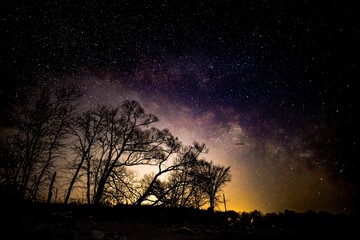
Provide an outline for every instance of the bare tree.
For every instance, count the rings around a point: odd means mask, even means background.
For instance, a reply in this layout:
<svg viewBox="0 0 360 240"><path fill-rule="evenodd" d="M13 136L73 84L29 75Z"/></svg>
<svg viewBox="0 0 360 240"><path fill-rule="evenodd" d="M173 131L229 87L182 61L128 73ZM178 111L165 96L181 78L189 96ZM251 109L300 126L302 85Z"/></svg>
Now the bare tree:
<svg viewBox="0 0 360 240"><path fill-rule="evenodd" d="M201 153L206 152L205 145L196 142L190 146L183 146L179 140L171 134L168 129L161 130L148 126L158 121L157 117L151 114L147 114L137 101L125 101L119 107L111 108L104 106L100 106L95 109L81 113L75 117L74 113L76 100L81 94L74 88L61 88L54 91L44 87L39 89L31 95L29 103L16 108L13 115L14 122L12 128L8 130L9 136L7 141L2 141L0 148L0 184L14 189L21 199L36 200L48 189L48 203L51 199L56 176L63 177L62 173L56 175L58 169L57 160L61 159L69 146L68 141L72 141L75 155L71 162L69 184L63 201L67 204L76 186L85 189L87 204L112 203L123 203L140 205L151 200L153 205L179 206L200 208L206 201L207 196L212 212L218 200L218 194L223 186L231 179L229 171L230 167L226 168L198 159ZM157 167L157 171L143 178L141 190L136 189L135 174L127 167L145 165ZM167 180L159 180L162 175L167 176Z"/></svg>
<svg viewBox="0 0 360 240"><path fill-rule="evenodd" d="M85 161L88 167L91 160L94 156L97 151L97 147L99 147L98 140L102 131L104 130L105 126L105 115L108 114L108 109L104 106L99 106L94 110L87 111L83 113L75 119L73 126L71 130L72 135L75 136L74 144L75 156L74 165L71 167L76 170L73 175L66 193L64 203L67 204L69 199L75 183L79 177L80 171L84 166ZM86 174L87 178L87 200L90 204L90 168L86 168L88 169Z"/></svg>
<svg viewBox="0 0 360 240"><path fill-rule="evenodd" d="M112 172L124 166L130 166L148 164L153 160L153 156L151 153L153 146L157 141L157 137L155 129L143 130L143 128L159 120L158 118L151 114L146 114L140 104L134 101L126 101L118 108L112 109L108 115L106 115L106 129L100 137L101 145L101 151L97 162L96 171L94 175L95 186L94 191L94 204L97 204L101 202L105 187Z"/></svg>
<svg viewBox="0 0 360 240"><path fill-rule="evenodd" d="M69 128L71 124L71 117L75 108L75 100L79 98L80 94L78 90L73 87L64 87L54 90L44 87L42 87L35 90L29 98L28 104L17 106L14 110L12 115L13 127L8 130L10 133L7 143L8 153L7 159L11 161L4 171L9 171L10 182L17 190L21 199L36 200L43 191L45 187L50 184L54 170L54 166L56 159L60 159L63 155Z"/></svg>
<svg viewBox="0 0 360 240"><path fill-rule="evenodd" d="M196 183L208 197L209 201L209 206L210 204L209 210L213 212L215 207L220 200L219 195L221 191L223 186L231 180L230 167L226 167L219 165L217 165L212 162L208 162L204 160L198 162L197 166L192 173L195 177Z"/></svg>
<svg viewBox="0 0 360 240"><path fill-rule="evenodd" d="M169 160L173 156L179 152L181 148L181 144L179 140L175 137L166 129L162 131L157 130L158 142L157 147L152 149L153 158L157 160L155 163L158 167L158 172L155 174L145 176L147 179L147 184L143 185L143 191L136 202L136 205L141 205L146 199L150 194L153 189L154 185L159 177L163 174L173 170L179 167L181 160L176 164L171 164L165 168L164 166Z"/></svg>
<svg viewBox="0 0 360 240"><path fill-rule="evenodd" d="M74 184L79 178L80 171L85 172L87 199L89 203L99 204L102 200L104 190L108 191L109 185L117 178L116 174L122 171L122 167L146 164L151 164L157 155L155 150L161 141L161 136L156 128L147 129L143 129L158 120L154 115L146 114L140 104L134 101L126 101L119 107L115 108L101 107L94 112L86 114L80 118L77 127L74 131L77 140L76 144L77 156L76 170L70 183L66 198L68 199Z"/></svg>
<svg viewBox="0 0 360 240"><path fill-rule="evenodd" d="M178 139L167 133L167 139L166 144L167 148L161 148L160 150L162 153L161 157L157 159L158 168L158 172L152 175L150 180L148 175L148 183L145 187L143 192L137 201L137 205L141 205L150 196L156 197L158 199L153 203L157 205L160 201L164 204L168 204L170 202L167 198L169 193L181 185L186 184L186 179L182 178L175 182L176 187L168 185L166 187L159 181L159 177L164 174L167 173L181 172L183 177L186 175L187 169L191 168L192 165L196 164L198 156L206 150L204 144L200 144L196 142L191 146L182 146ZM182 199L182 202L185 202L184 197L185 193L183 187L180 195ZM175 153L173 161L169 158Z"/></svg>
<svg viewBox="0 0 360 240"><path fill-rule="evenodd" d="M138 194L136 190L136 176L133 171L130 170L125 167L115 169L117 171L113 171L109 178L108 182L104 191L104 196L103 198L105 203L109 205L124 204L135 204Z"/></svg>
<svg viewBox="0 0 360 240"><path fill-rule="evenodd" d="M194 168L196 164L191 166L187 166L181 171L176 171L172 172L167 180L167 199L166 203L170 206L185 207L192 207L198 209L205 205L207 201L207 197L202 189L197 182L196 176L191 172L193 172L192 168Z"/></svg>

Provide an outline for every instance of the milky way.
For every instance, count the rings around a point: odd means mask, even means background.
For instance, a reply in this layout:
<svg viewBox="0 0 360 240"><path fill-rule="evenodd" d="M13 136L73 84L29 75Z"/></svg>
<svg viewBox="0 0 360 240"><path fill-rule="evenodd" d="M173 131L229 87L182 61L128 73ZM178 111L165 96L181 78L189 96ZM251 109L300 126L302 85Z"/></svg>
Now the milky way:
<svg viewBox="0 0 360 240"><path fill-rule="evenodd" d="M358 156L357 122L356 111L360 104L355 81L359 75L358 44L360 36L358 19L352 7L336 3L320 6L303 3L272 4L266 1L217 1L207 4L201 1L191 4L171 2L145 4L140 6L129 3L68 3L23 4L15 2L3 4L1 54L3 88L1 95L3 108L10 106L18 94L35 80L50 85L77 84L84 94L80 108L85 109L93 107L100 103L115 105L126 99L138 100L146 111L157 115L161 121L155 125L160 128L167 128L183 142L190 145L193 141L205 143L209 150L202 158L231 167L232 180L225 189L228 208L240 211L250 211L255 209L265 212L278 212L288 208L299 211L313 210L340 211L349 212L358 210L359 189L357 184Z"/></svg>

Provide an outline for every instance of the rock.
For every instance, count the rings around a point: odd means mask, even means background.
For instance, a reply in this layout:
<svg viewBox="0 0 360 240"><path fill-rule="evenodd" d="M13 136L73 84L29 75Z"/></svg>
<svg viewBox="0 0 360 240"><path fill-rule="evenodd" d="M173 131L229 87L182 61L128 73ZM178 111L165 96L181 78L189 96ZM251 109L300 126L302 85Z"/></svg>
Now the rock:
<svg viewBox="0 0 360 240"><path fill-rule="evenodd" d="M92 232L91 239L94 240L100 240L104 239L106 235L101 231L99 230L92 230Z"/></svg>
<svg viewBox="0 0 360 240"><path fill-rule="evenodd" d="M191 229L187 227L182 227L174 231L175 233L189 236L196 236L199 234L197 233Z"/></svg>

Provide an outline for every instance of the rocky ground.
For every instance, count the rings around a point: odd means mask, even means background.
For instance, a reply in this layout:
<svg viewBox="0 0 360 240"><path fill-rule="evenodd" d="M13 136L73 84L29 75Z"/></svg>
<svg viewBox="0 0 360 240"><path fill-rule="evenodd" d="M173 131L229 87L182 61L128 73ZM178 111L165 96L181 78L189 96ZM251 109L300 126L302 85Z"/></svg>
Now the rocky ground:
<svg viewBox="0 0 360 240"><path fill-rule="evenodd" d="M162 213L162 209L146 208L123 208L119 209L99 208L95 209L87 208L77 208L70 209L59 206L52 207L31 205L31 207L15 208L5 208L1 209L0 239L59 240L63 239L82 240L167 240L190 239L194 240L237 239L251 240L264 239L303 239L310 238L329 239L337 238L341 239L354 238L357 234L357 224L352 220L342 224L311 224L292 224L287 227L272 224L262 225L242 224L238 222L224 222L223 213L213 215L205 212L182 209L178 210L168 209ZM212 216L221 216L221 221L214 219L207 221Z"/></svg>
<svg viewBox="0 0 360 240"><path fill-rule="evenodd" d="M171 240L190 239L196 240L229 239L301 239L318 237L322 239L336 236L343 239L353 234L351 231L340 229L285 229L275 226L268 227L242 226L214 226L190 224L186 223L179 224L127 222L125 221L113 221L99 220L89 217L82 219L73 220L63 215L53 216L53 220L45 219L40 219L31 215L25 215L13 226L12 230L8 229L8 233L3 235L0 239L51 239L58 240L62 239L83 240L163 240L167 239Z"/></svg>

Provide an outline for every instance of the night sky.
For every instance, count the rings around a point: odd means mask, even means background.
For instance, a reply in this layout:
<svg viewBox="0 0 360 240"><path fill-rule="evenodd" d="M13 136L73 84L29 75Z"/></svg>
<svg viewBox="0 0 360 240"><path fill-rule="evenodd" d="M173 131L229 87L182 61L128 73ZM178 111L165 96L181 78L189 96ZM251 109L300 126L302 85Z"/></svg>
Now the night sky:
<svg viewBox="0 0 360 240"><path fill-rule="evenodd" d="M92 108L101 103L115 106L125 99L138 100L146 111L159 117L158 128L167 128L185 144L190 144L195 140L206 144L210 151L201 157L231 168L232 180L224 190L228 209L239 211L259 210L263 212L277 212L287 209L302 211L359 212L360 193L359 160L359 89L355 81L360 79L360 16L357 6L343 1L328 1L322 5L307 1L114 1L82 1L0 1L0 66L1 70L0 101L2 116L37 81L54 87L66 84L77 84L84 93L80 109Z"/></svg>

